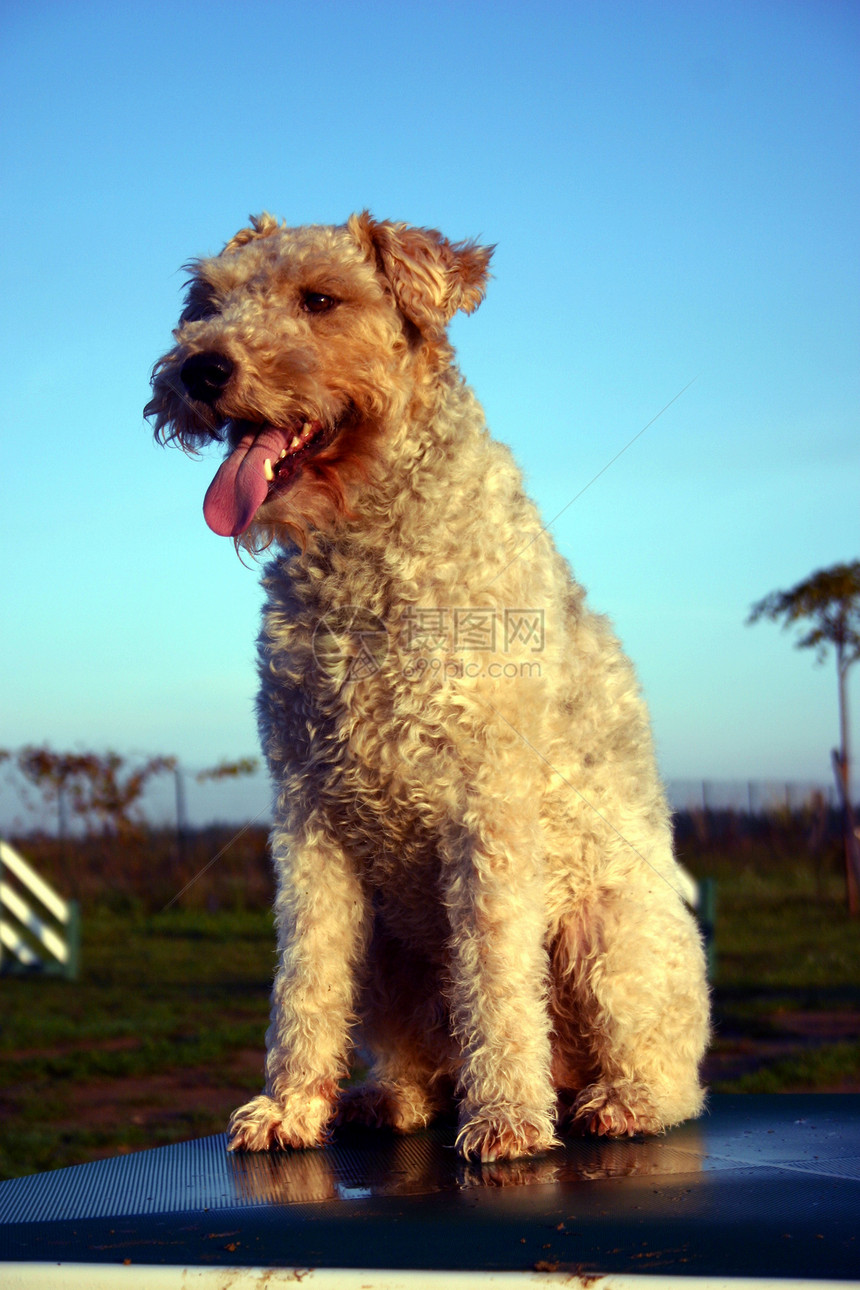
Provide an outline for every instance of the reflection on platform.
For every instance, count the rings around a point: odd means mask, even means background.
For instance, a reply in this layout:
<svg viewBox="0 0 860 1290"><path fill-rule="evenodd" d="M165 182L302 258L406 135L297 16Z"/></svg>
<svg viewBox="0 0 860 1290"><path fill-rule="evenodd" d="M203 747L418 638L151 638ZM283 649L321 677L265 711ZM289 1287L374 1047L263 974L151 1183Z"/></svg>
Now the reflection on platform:
<svg viewBox="0 0 860 1290"><path fill-rule="evenodd" d="M239 1204L248 1205L265 1203L308 1204L329 1200L430 1194L467 1188L499 1187L579 1182L600 1179L679 1174L696 1175L705 1168L705 1148L699 1125L690 1123L674 1130L669 1140L662 1138L614 1140L575 1138L551 1152L536 1158L482 1165L463 1162L453 1148L454 1129L437 1128L415 1136L401 1137L376 1131L343 1130L330 1147L321 1151L230 1154L228 1168Z"/></svg>

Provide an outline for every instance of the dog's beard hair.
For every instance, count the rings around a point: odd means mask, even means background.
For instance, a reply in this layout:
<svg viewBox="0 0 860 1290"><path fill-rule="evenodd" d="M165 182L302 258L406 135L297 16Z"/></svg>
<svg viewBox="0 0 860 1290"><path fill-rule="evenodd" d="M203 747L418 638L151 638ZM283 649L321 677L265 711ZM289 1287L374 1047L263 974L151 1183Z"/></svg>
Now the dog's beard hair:
<svg viewBox="0 0 860 1290"><path fill-rule="evenodd" d="M198 410L198 406L185 392L179 374L185 355L172 352L155 364L152 375L153 396L144 409L144 417L154 418L153 433L160 444L175 443L190 454L196 455L200 449L213 442L223 441L224 420L213 411L209 413L209 425Z"/></svg>
<svg viewBox="0 0 860 1290"><path fill-rule="evenodd" d="M302 495L294 501L290 500L287 511L288 498L279 499L282 503L282 514L270 520L254 520L246 531L235 539L236 545L258 555L274 543L291 542L302 551L307 549L312 531L331 529L339 516L350 517L352 513L347 501L344 483L334 467L324 464L314 472L314 480L311 488L303 487L304 480L298 481L292 490Z"/></svg>

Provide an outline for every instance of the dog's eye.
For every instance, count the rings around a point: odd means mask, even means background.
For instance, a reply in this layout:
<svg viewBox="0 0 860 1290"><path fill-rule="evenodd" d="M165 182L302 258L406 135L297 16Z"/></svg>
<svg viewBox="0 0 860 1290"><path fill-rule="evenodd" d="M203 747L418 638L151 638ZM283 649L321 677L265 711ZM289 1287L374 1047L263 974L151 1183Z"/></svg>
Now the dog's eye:
<svg viewBox="0 0 860 1290"><path fill-rule="evenodd" d="M212 286L206 281L198 277L192 277L185 285L187 294L183 311L181 317L181 323L190 323L204 320L216 314L219 309L219 304Z"/></svg>
<svg viewBox="0 0 860 1290"><path fill-rule="evenodd" d="M218 307L216 303L210 300L197 303L188 306L183 312L181 319L181 323L187 323L203 321L215 315L218 311Z"/></svg>
<svg viewBox="0 0 860 1290"><path fill-rule="evenodd" d="M339 301L333 296L313 291L304 291L302 299L302 307L305 312L316 314L322 314L330 311L338 305Z"/></svg>

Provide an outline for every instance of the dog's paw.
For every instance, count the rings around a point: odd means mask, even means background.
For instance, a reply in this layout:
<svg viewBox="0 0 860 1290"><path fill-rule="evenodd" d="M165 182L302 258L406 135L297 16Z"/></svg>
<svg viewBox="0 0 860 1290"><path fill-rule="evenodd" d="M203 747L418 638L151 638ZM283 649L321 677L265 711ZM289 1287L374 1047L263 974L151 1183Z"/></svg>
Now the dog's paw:
<svg viewBox="0 0 860 1290"><path fill-rule="evenodd" d="M331 1101L319 1095L308 1094L304 1096L296 1094L286 1100L278 1101L266 1095L260 1095L236 1110L230 1119L228 1149L232 1151L263 1151L273 1148L309 1148L324 1145L328 1138L327 1129L333 1110Z"/></svg>
<svg viewBox="0 0 860 1290"><path fill-rule="evenodd" d="M589 1086L580 1092L571 1110L571 1121L575 1129L581 1132L600 1136L621 1137L642 1134L648 1135L662 1133L664 1125L646 1097L635 1089L595 1084Z"/></svg>
<svg viewBox="0 0 860 1290"><path fill-rule="evenodd" d="M336 1120L337 1125L357 1124L373 1127L388 1127L399 1133L408 1134L426 1127L434 1116L436 1108L423 1089L416 1085L387 1082L370 1081L345 1089L341 1095Z"/></svg>
<svg viewBox="0 0 860 1290"><path fill-rule="evenodd" d="M546 1151L559 1144L550 1118L542 1113L519 1108L505 1107L497 1110L477 1113L463 1123L457 1135L456 1147L465 1160L479 1161L482 1165L499 1161L517 1159Z"/></svg>

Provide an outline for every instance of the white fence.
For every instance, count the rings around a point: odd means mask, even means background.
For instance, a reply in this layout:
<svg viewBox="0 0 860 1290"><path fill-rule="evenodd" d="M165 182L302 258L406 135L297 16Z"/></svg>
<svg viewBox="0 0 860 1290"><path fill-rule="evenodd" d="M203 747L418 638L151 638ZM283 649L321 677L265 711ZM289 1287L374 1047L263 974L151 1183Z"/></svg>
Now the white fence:
<svg viewBox="0 0 860 1290"><path fill-rule="evenodd" d="M78 973L80 946L80 916L77 902L64 900L36 872L23 857L6 842L0 841L0 973L41 973L75 979Z"/></svg>

